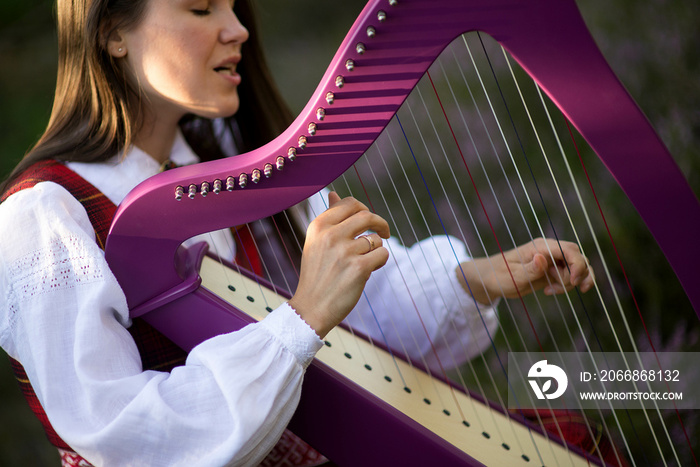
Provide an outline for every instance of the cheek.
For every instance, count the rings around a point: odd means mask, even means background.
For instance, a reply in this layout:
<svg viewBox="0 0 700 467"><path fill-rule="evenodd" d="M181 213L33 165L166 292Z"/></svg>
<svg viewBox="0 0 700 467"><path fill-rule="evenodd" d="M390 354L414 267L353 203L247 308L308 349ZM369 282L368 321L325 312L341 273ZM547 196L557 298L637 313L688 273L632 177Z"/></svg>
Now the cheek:
<svg viewBox="0 0 700 467"><path fill-rule="evenodd" d="M159 28L145 38L141 55L135 65L140 80L140 84L145 90L167 98L180 101L192 99L196 94L203 78L206 67L206 54L201 40L189 31L175 31Z"/></svg>

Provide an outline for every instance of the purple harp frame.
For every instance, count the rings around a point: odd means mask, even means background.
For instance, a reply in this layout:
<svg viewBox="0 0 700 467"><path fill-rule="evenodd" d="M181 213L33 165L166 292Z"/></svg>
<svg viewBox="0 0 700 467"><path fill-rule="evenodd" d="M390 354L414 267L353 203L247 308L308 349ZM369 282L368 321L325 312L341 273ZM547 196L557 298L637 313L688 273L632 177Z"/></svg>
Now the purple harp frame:
<svg viewBox="0 0 700 467"><path fill-rule="evenodd" d="M368 3L343 42L308 104L290 127L271 143L235 158L199 164L159 174L135 188L118 208L107 242L106 258L126 294L132 316L141 316L186 350L215 335L238 329L252 320L198 285L197 255L179 247L183 241L195 235L264 218L306 199L338 177L366 151L440 52L461 33L480 30L497 40L537 82L593 148L631 200L668 259L696 311L700 314L700 290L696 265L700 263L700 250L695 243L700 227L700 204L662 142L606 63L590 35L573 0L373 0ZM307 372L300 407L291 425L294 431L341 465L473 465L478 463L398 412L367 395L351 382L341 380L330 368L314 363ZM266 164L275 165L280 155L285 161L284 170L253 184L254 170L263 171ZM217 179L224 183L221 193L202 196L205 182L212 186ZM313 136L308 133L308 123L316 122L318 131ZM226 179L235 177L235 188L226 190ZM177 187L184 189L184 200L176 200ZM245 173L249 182L244 189L238 180ZM302 148L298 137L305 136L308 143ZM318 427L321 417L332 425ZM344 77L342 88L335 83L338 76ZM378 20L379 11L385 12L386 20ZM351 72L346 65L349 59L355 64Z"/></svg>

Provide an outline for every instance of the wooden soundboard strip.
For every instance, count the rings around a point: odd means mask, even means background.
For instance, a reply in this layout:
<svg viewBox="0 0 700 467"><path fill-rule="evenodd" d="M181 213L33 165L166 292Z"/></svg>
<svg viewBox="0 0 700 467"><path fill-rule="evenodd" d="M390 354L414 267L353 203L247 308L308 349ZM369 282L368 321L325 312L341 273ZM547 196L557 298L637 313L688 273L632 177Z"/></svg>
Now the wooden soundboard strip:
<svg viewBox="0 0 700 467"><path fill-rule="evenodd" d="M337 327L326 336L326 344L317 354L316 358L465 452L485 465L504 466L562 465L587 466L590 462L556 442L548 439L502 413L418 369L341 327ZM205 257L201 268L202 286L255 319L262 320L270 311L283 303L286 299L211 258Z"/></svg>

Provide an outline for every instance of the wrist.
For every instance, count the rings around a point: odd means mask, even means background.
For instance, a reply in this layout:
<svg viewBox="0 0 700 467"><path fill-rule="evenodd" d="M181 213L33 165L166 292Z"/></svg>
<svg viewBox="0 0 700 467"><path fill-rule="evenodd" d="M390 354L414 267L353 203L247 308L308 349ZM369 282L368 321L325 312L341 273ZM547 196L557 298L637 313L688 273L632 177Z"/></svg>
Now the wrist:
<svg viewBox="0 0 700 467"><path fill-rule="evenodd" d="M295 295L288 302L289 306L294 310L307 325L313 329L320 339L323 339L334 326L335 325L330 324L321 316L313 311L318 307L305 304L303 300L298 300Z"/></svg>
<svg viewBox="0 0 700 467"><path fill-rule="evenodd" d="M468 293L478 302L485 305L489 305L498 298L498 294L491 291L488 286L488 276L490 269L487 258L479 258L466 261L457 266L455 270L458 280L463 289Z"/></svg>

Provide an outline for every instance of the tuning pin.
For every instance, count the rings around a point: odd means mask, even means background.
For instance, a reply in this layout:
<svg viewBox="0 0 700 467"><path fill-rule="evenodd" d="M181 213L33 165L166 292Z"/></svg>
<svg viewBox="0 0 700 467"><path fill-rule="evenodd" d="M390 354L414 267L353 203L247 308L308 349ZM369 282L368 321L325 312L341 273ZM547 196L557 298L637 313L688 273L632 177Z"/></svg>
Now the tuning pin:
<svg viewBox="0 0 700 467"><path fill-rule="evenodd" d="M219 194L221 192L222 186L222 182L220 179L216 179L213 183L213 191L215 194Z"/></svg>
<svg viewBox="0 0 700 467"><path fill-rule="evenodd" d="M182 198L184 195L184 188L181 186L177 186L175 190L175 199L178 201L182 200Z"/></svg>
<svg viewBox="0 0 700 467"><path fill-rule="evenodd" d="M253 170L251 174L251 178L252 182L256 184L260 181L261 177L261 173L260 169L257 169L257 168Z"/></svg>
<svg viewBox="0 0 700 467"><path fill-rule="evenodd" d="M353 71L355 66L355 64L354 60L350 59L349 59L345 62L345 66L348 71Z"/></svg>
<svg viewBox="0 0 700 467"><path fill-rule="evenodd" d="M298 138L298 145L300 149L305 149L307 145L307 138L303 135Z"/></svg>
<svg viewBox="0 0 700 467"><path fill-rule="evenodd" d="M245 188L247 186L248 178L247 174L245 173L241 173L239 177L239 185L241 188Z"/></svg>
<svg viewBox="0 0 700 467"><path fill-rule="evenodd" d="M316 113L317 119L317 120L322 121L324 120L326 114L325 109L321 108L319 108Z"/></svg>
<svg viewBox="0 0 700 467"><path fill-rule="evenodd" d="M233 191L234 189L235 183L235 179L233 176L229 176L226 180L226 190L229 191Z"/></svg>
<svg viewBox="0 0 700 467"><path fill-rule="evenodd" d="M197 189L196 185L192 184L190 184L188 190L188 196L190 199L194 199L196 195L197 191Z"/></svg>
<svg viewBox="0 0 700 467"><path fill-rule="evenodd" d="M312 136L316 135L317 127L316 123L312 122L311 121L308 125L308 133Z"/></svg>
<svg viewBox="0 0 700 467"><path fill-rule="evenodd" d="M368 38L374 38L376 34L376 31L374 27L372 26L368 26L366 32Z"/></svg>
<svg viewBox="0 0 700 467"><path fill-rule="evenodd" d="M266 178L270 178L272 176L273 170L273 165L270 163L266 163L264 167L264 174Z"/></svg>
<svg viewBox="0 0 700 467"><path fill-rule="evenodd" d="M360 42L356 45L356 51L358 54L363 55L366 51L366 47L364 43Z"/></svg>
<svg viewBox="0 0 700 467"><path fill-rule="evenodd" d="M381 10L377 13L377 17L378 21L383 22L386 20L387 16L385 11Z"/></svg>
<svg viewBox="0 0 700 467"><path fill-rule="evenodd" d="M326 101L329 105L332 105L334 103L334 99L335 99L334 93L330 92L328 92L325 97Z"/></svg>
<svg viewBox="0 0 700 467"><path fill-rule="evenodd" d="M340 75L335 78L335 83L336 87L341 88L344 86L345 82L345 80L343 76Z"/></svg>
<svg viewBox="0 0 700 467"><path fill-rule="evenodd" d="M201 193L203 197L206 197L208 195L210 187L210 185L208 182L204 181L201 185Z"/></svg>
<svg viewBox="0 0 700 467"><path fill-rule="evenodd" d="M279 171L283 170L284 166L284 161L285 161L284 157L280 156L278 156L276 160L276 167Z"/></svg>
<svg viewBox="0 0 700 467"><path fill-rule="evenodd" d="M296 159L297 155L297 153L296 148L290 147L288 150L288 158L290 161L294 161Z"/></svg>

